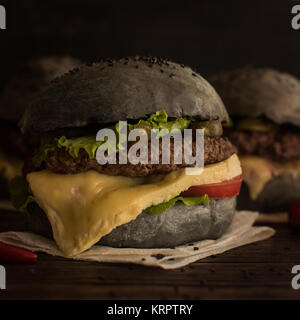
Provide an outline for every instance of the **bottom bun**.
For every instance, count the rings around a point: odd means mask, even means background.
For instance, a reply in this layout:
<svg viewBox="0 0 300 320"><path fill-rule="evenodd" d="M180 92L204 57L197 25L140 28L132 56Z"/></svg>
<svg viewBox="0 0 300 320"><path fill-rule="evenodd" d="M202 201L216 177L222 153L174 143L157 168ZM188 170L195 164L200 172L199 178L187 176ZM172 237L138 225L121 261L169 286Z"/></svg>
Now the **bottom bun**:
<svg viewBox="0 0 300 320"><path fill-rule="evenodd" d="M263 213L267 213L284 212L288 211L296 200L300 199L300 175L296 177L290 174L283 174L275 177L267 183L264 187L262 191L255 200L250 198L248 186L244 182L242 185L241 191L237 201L237 210L251 210L258 211Z"/></svg>
<svg viewBox="0 0 300 320"><path fill-rule="evenodd" d="M181 203L178 203L161 214L156 216L150 215L144 212L138 216L135 220L130 222L115 229L109 234L102 238L98 244L114 247L153 248L172 247L205 239L216 239L223 235L231 223L234 216L236 203L235 197L227 199L211 200L209 206L197 205L189 207Z"/></svg>
<svg viewBox="0 0 300 320"><path fill-rule="evenodd" d="M225 233L231 223L235 213L236 201L235 197L227 199L211 200L209 206L197 205L189 207L181 203L178 203L161 214L156 216L143 212L133 221L118 227L109 234L103 237L97 244L113 247L152 248L174 247L180 245L205 239L217 239ZM32 213L28 216L27 225L27 230L52 239L52 231L51 226L46 216L40 208L36 206Z"/></svg>

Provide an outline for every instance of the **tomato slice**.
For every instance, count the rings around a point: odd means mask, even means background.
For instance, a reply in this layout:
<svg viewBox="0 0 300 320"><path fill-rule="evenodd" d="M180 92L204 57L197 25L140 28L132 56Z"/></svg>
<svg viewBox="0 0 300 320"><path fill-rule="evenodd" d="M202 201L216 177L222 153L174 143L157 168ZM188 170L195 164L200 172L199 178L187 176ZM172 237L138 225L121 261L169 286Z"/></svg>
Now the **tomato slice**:
<svg viewBox="0 0 300 320"><path fill-rule="evenodd" d="M180 195L187 197L198 197L203 195L206 194L212 199L230 198L238 195L240 191L242 180L242 176L238 176L232 179L218 183L216 183L203 185L199 185L190 187L187 191L185 191Z"/></svg>

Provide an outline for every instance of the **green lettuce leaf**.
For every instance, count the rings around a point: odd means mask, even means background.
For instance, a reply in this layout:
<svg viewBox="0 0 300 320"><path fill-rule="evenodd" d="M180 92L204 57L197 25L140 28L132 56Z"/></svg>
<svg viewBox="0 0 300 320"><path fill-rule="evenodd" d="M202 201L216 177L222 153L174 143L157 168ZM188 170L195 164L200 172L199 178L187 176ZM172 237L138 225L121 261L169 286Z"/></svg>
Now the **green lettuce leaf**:
<svg viewBox="0 0 300 320"><path fill-rule="evenodd" d="M190 206L198 205L200 204L204 205L208 205L210 201L210 200L207 194L204 195L200 197L183 197L179 196L172 199L167 202L162 203L154 206L149 207L143 211L147 212L146 213L154 215L158 215L162 213L169 208L175 205L177 201L182 201L185 205Z"/></svg>
<svg viewBox="0 0 300 320"><path fill-rule="evenodd" d="M190 124L193 119L191 118L183 117L168 121L168 117L167 113L163 110L160 110L153 114L146 120L141 120L136 124L129 124L128 126L130 131L137 128L142 128L149 127L152 129L157 129L159 130L166 129L170 132L177 130L183 131L184 129L188 128ZM163 132L160 136L160 137L164 135L164 133Z"/></svg>
<svg viewBox="0 0 300 320"><path fill-rule="evenodd" d="M33 158L33 162L36 167L39 167L48 157L49 153L60 149L61 148L65 148L73 158L77 158L81 149L84 149L88 154L91 160L96 158L96 151L105 141L96 141L95 136L86 136L75 138L68 138L64 135L59 138L54 138L50 143L49 140L42 142L40 148ZM128 132L137 128L145 128L163 130L161 129L166 129L169 131L160 133L159 137L175 130L179 130L181 131L189 127L190 123L194 119L185 117L178 118L174 120L168 121L168 115L163 109L153 114L145 120L140 120L135 124L128 124ZM123 149L122 144L126 138L119 135L119 122L113 126L109 127L117 133L117 142L116 151L113 146L109 146L108 153L117 152Z"/></svg>
<svg viewBox="0 0 300 320"><path fill-rule="evenodd" d="M55 151L58 149L57 143L56 141L52 143L41 143L41 145L39 149L33 156L32 160L35 167L40 167L41 164L47 159L50 152L54 152Z"/></svg>
<svg viewBox="0 0 300 320"><path fill-rule="evenodd" d="M88 154L91 159L95 158L96 151L99 146L105 142L100 141L96 141L94 136L87 136L76 138L68 139L64 136L63 136L57 140L57 147L60 148L65 148L69 153L72 157L77 158L79 154L80 149L84 149Z"/></svg>
<svg viewBox="0 0 300 320"><path fill-rule="evenodd" d="M11 200L15 208L22 213L27 214L29 214L28 209L29 204L35 202L35 200L33 196L28 193L28 184L24 176L17 176L9 182L9 191Z"/></svg>
<svg viewBox="0 0 300 320"><path fill-rule="evenodd" d="M28 209L30 204L32 203L36 203L36 201L34 197L30 195L29 194L24 204L19 207L18 211L24 214L30 214L29 209Z"/></svg>

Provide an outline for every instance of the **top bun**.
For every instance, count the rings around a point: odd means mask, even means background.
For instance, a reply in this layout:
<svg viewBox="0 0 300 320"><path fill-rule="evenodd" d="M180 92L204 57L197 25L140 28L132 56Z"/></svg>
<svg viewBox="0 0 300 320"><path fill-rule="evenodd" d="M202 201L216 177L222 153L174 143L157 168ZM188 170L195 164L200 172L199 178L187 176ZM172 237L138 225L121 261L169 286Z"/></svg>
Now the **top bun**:
<svg viewBox="0 0 300 320"><path fill-rule="evenodd" d="M0 99L0 118L6 120L17 122L19 121L26 107L31 101L36 93L44 87L49 84L51 80L63 74L81 64L79 60L73 58L68 56L49 56L47 57L43 57L30 60L23 66L21 70L13 76L4 89Z"/></svg>
<svg viewBox="0 0 300 320"><path fill-rule="evenodd" d="M51 85L38 96L25 113L22 120L22 129L24 133L32 131L39 132L50 131L60 128L85 126L89 124L101 123L105 124L130 119L140 119L161 109L165 110L170 117L196 116L204 120L219 119L223 122L228 121L228 114L220 98L211 85L198 74L189 68L166 60L154 57L136 57L132 58L123 58L119 60L107 60L97 63L83 66L53 81Z"/></svg>
<svg viewBox="0 0 300 320"><path fill-rule="evenodd" d="M233 71L212 76L209 80L219 93L227 108L229 114L234 115L248 116L253 117L264 116L278 124L289 123L300 127L300 81L296 78L289 74L270 69L246 67Z"/></svg>

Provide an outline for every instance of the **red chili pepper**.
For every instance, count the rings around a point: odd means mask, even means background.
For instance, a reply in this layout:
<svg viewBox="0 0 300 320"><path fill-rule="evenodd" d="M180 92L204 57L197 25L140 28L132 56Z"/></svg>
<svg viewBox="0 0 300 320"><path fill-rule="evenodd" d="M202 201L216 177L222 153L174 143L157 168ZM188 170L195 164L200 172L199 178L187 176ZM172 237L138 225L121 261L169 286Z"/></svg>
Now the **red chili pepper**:
<svg viewBox="0 0 300 320"><path fill-rule="evenodd" d="M300 230L300 200L299 200L294 203L294 204L291 208L289 212L289 221L291 225L295 228L299 228Z"/></svg>
<svg viewBox="0 0 300 320"><path fill-rule="evenodd" d="M0 262L4 262L23 263L29 263L36 262L37 258L37 255L29 251L24 250L20 248L0 242Z"/></svg>

